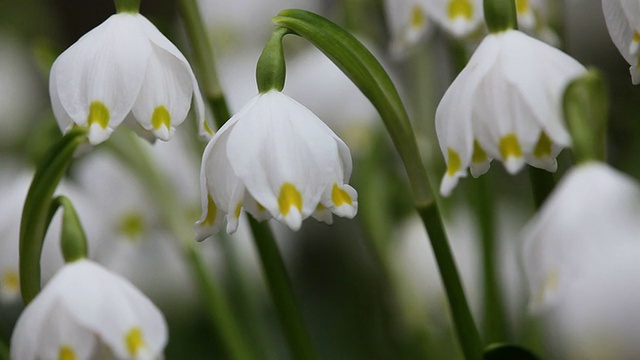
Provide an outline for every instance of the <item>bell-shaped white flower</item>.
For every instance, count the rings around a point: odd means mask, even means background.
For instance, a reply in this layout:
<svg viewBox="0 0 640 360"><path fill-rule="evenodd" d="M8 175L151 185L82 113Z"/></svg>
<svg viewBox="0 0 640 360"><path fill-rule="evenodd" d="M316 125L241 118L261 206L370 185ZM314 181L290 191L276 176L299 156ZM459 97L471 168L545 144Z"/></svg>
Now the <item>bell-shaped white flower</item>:
<svg viewBox="0 0 640 360"><path fill-rule="evenodd" d="M297 231L302 221L310 215L329 224L332 220L331 213L348 218L355 217L357 210L357 192L347 184L352 170L352 162L348 147L324 123L305 107L277 90L271 90L256 96L236 114L219 130L206 147L201 165L201 190L203 215L196 224L197 238L201 240L219 231L225 218L227 222L227 232L232 233L236 230L240 213L243 208L256 218L262 220L273 217Z"/></svg>
<svg viewBox="0 0 640 360"><path fill-rule="evenodd" d="M602 0L602 6L607 27L611 38L621 54L630 65L630 71L633 84L640 84L640 2L633 0Z"/></svg>
<svg viewBox="0 0 640 360"><path fill-rule="evenodd" d="M168 141L176 127L183 122L194 98L201 136L211 132L204 122L204 106L195 77L185 57L157 28L142 15L135 13L118 13L110 17L100 25L86 34L59 56L52 66L49 87L53 111L63 133L70 130L75 124L89 128L89 140L93 145L106 140L117 126L124 121L133 125L134 129L152 133L157 138Z"/></svg>
<svg viewBox="0 0 640 360"><path fill-rule="evenodd" d="M586 72L585 68L571 57L544 43L516 30L509 30L489 35L483 40L465 67L445 93L436 111L436 130L442 152L448 166L439 190L444 195L449 195L460 177L466 176L468 166L474 178L488 171L490 161L495 158L503 162L507 170L512 174L518 172L525 163L554 172L557 167L555 158L562 148L570 145L570 137L564 125L561 105L564 89L570 81Z"/></svg>
<svg viewBox="0 0 640 360"><path fill-rule="evenodd" d="M161 357L163 349L167 342L167 325L160 311L138 290L123 278L106 270L90 260L82 259L65 265L50 281L41 292L26 308L18 320L11 339L11 358L16 360L47 359L91 359L98 355L110 354L117 359L153 359Z"/></svg>
<svg viewBox="0 0 640 360"><path fill-rule="evenodd" d="M536 309L553 304L573 282L580 278L592 264L584 259L605 258L605 254L622 247L635 246L640 250L640 242L637 237L640 232L640 188L634 180L603 164L597 163L587 163L571 170L563 179L536 217L528 224L523 233L523 243L522 254L523 268L529 284L531 298L530 303L531 308Z"/></svg>
<svg viewBox="0 0 640 360"><path fill-rule="evenodd" d="M386 18L391 38L390 50L391 54L397 57L401 56L412 46L419 42L432 27L431 22L424 11L423 4L420 0L388 0L384 1Z"/></svg>
<svg viewBox="0 0 640 360"><path fill-rule="evenodd" d="M456 37L464 37L477 29L481 25L484 18L483 13L483 0L418 0L422 2L424 9L430 17L449 33Z"/></svg>
<svg viewBox="0 0 640 360"><path fill-rule="evenodd" d="M548 338L550 358L601 359L634 359L640 350L637 335L640 330L640 317L636 310L640 295L640 287L637 280L640 275L640 267L637 260L640 256L640 221L640 187L636 181L604 164L588 163L574 168L567 174L535 218L524 229L521 259L530 294L529 306L541 321Z"/></svg>

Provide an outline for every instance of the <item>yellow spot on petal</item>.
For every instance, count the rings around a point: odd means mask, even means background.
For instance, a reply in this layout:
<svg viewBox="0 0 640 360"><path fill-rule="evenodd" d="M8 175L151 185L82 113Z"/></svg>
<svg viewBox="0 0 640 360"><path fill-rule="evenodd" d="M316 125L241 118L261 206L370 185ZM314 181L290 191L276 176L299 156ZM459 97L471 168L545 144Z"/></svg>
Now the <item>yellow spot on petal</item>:
<svg viewBox="0 0 640 360"><path fill-rule="evenodd" d="M484 162L489 158L484 150L476 140L474 140L474 148L472 157L472 161L475 163L480 163Z"/></svg>
<svg viewBox="0 0 640 360"><path fill-rule="evenodd" d="M208 195L207 215L206 216L204 222L203 220L203 224L208 225L213 225L216 219L217 215L217 207L215 203L210 195Z"/></svg>
<svg viewBox="0 0 640 360"><path fill-rule="evenodd" d="M93 101L90 105L89 110L89 114L87 120L89 126L94 124L98 124L101 128L106 129L108 125L110 117L109 111L103 103L99 101Z"/></svg>
<svg viewBox="0 0 640 360"><path fill-rule="evenodd" d="M134 357L137 356L141 349L145 348L146 344L143 336L142 331L139 327L133 327L126 333L125 339L126 347L130 355Z"/></svg>
<svg viewBox="0 0 640 360"><path fill-rule="evenodd" d="M535 298L534 303L540 305L544 303L544 301L548 294L554 292L558 288L559 282L559 276L557 270L551 270L546 276L542 285L542 287L539 292Z"/></svg>
<svg viewBox="0 0 640 360"><path fill-rule="evenodd" d="M411 10L410 19L410 27L413 28L422 28L424 25L426 21L424 14L422 10L418 5L414 5Z"/></svg>
<svg viewBox="0 0 640 360"><path fill-rule="evenodd" d="M527 0L516 0L516 11L521 14L524 14L528 12L530 8L529 1Z"/></svg>
<svg viewBox="0 0 640 360"><path fill-rule="evenodd" d="M537 158L542 158L546 157L551 156L552 148L552 143L550 139L544 131L541 134L539 139L534 149L534 156Z"/></svg>
<svg viewBox="0 0 640 360"><path fill-rule="evenodd" d="M447 160L448 158L447 167L447 174L448 176L452 176L456 174L461 168L462 164L461 159L458 153L452 149L448 147L448 153Z"/></svg>
<svg viewBox="0 0 640 360"><path fill-rule="evenodd" d="M506 135L501 139L499 144L500 152L502 156L505 160L511 157L519 158L522 157L522 152L517 136L512 133Z"/></svg>
<svg viewBox="0 0 640 360"><path fill-rule="evenodd" d="M234 214L236 218L239 218L240 214L241 214L242 204L243 203L240 203L236 206Z"/></svg>
<svg viewBox="0 0 640 360"><path fill-rule="evenodd" d="M338 187L337 183L334 183L332 190L332 201L334 205L338 207L345 203L349 205L353 204L352 200L346 191L343 190Z"/></svg>
<svg viewBox="0 0 640 360"><path fill-rule="evenodd" d="M7 269L2 275L1 279L0 284L4 292L13 294L17 294L19 291L19 277L17 271L11 269Z"/></svg>
<svg viewBox="0 0 640 360"><path fill-rule="evenodd" d="M203 126L205 131L209 134L213 134L213 133L212 129L211 129L206 121L204 121L203 124L204 124Z"/></svg>
<svg viewBox="0 0 640 360"><path fill-rule="evenodd" d="M164 126L168 129L170 129L170 123L171 117L166 107L161 105L155 108L152 115L151 124L154 129L157 130Z"/></svg>
<svg viewBox="0 0 640 360"><path fill-rule="evenodd" d="M290 183L284 183L281 188L280 193L278 199L279 208L281 215L286 216L289 212L291 206L295 206L299 211L302 211L302 207L303 201L302 197L300 193L294 185Z"/></svg>
<svg viewBox="0 0 640 360"><path fill-rule="evenodd" d="M141 237L145 229L145 225L143 217L140 213L134 212L124 213L120 220L119 229L120 233L126 236L131 240L135 240Z"/></svg>
<svg viewBox="0 0 640 360"><path fill-rule="evenodd" d="M640 42L640 35L637 30L634 30L633 34L633 38L632 41L635 42Z"/></svg>
<svg viewBox="0 0 640 360"><path fill-rule="evenodd" d="M451 21L459 17L464 18L468 20L472 19L474 12L474 7L470 0L450 0L448 4L448 17Z"/></svg>
<svg viewBox="0 0 640 360"><path fill-rule="evenodd" d="M316 211L323 211L327 208L324 206L323 206L320 202L316 207Z"/></svg>
<svg viewBox="0 0 640 360"><path fill-rule="evenodd" d="M61 345L58 355L58 360L75 360L76 358L75 352L74 352L73 348L67 345L63 345L62 347Z"/></svg>

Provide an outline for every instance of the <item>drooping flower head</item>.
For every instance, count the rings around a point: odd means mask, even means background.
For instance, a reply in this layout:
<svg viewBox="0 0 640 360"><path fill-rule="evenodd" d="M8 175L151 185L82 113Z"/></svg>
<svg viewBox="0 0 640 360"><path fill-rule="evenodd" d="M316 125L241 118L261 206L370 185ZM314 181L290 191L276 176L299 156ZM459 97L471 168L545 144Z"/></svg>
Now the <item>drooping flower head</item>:
<svg viewBox="0 0 640 360"><path fill-rule="evenodd" d="M65 265L50 281L26 308L17 322L11 341L11 358L23 360L48 359L88 359L109 354L118 359L153 359L161 357L163 349L167 342L167 325L160 311L138 290L123 278L106 270L90 260L82 259Z"/></svg>
<svg viewBox="0 0 640 360"><path fill-rule="evenodd" d="M385 0L385 16L389 28L391 40L390 51L394 56L400 57L412 46L419 42L431 28L431 19L428 18L423 7L425 5L419 0Z"/></svg>
<svg viewBox="0 0 640 360"><path fill-rule="evenodd" d="M633 84L640 84L640 3L636 0L602 0L602 6L607 27L611 38L621 54L630 65L630 71Z"/></svg>
<svg viewBox="0 0 640 360"><path fill-rule="evenodd" d="M357 192L347 184L352 170L351 156L348 147L326 125L309 110L278 90L273 89L257 95L226 123L214 136L205 149L201 166L202 217L196 224L197 238L201 240L219 231L226 218L228 233L236 231L242 208L261 221L273 217L295 230L300 228L302 220L311 216L328 223L332 222L332 214L352 218L357 212Z"/></svg>
<svg viewBox="0 0 640 360"><path fill-rule="evenodd" d="M518 172L525 163L554 172L557 167L555 158L563 147L570 146L570 137L564 125L561 106L564 89L570 81L586 72L585 68L575 60L555 48L515 30L506 30L488 35L481 43L465 67L445 93L436 111L436 130L442 152L448 166L439 190L446 196L451 192L460 178L466 176L468 166L474 178L488 171L490 161L495 158L503 162L507 170L512 174Z"/></svg>
<svg viewBox="0 0 640 360"><path fill-rule="evenodd" d="M423 8L428 15L450 34L456 37L463 37L476 30L481 24L483 20L483 9L482 0L420 0L423 4Z"/></svg>
<svg viewBox="0 0 640 360"><path fill-rule="evenodd" d="M126 122L137 130L149 133L162 140L169 140L177 126L183 122L194 98L202 136L210 132L203 121L204 106L195 77L185 57L156 27L143 16L137 13L124 12L113 15L100 25L86 34L59 56L52 66L49 85L53 112L62 131L67 133L75 124L89 128L89 140L93 145L105 141L120 123Z"/></svg>
<svg viewBox="0 0 640 360"><path fill-rule="evenodd" d="M640 287L637 281L640 271L637 260L640 256L640 243L638 236L640 232L640 187L635 180L602 163L588 162L570 169L539 212L526 226L522 235L522 266L530 292L529 307L542 323L554 358L605 359L634 359L640 350L637 338L640 321L637 305L640 300Z"/></svg>

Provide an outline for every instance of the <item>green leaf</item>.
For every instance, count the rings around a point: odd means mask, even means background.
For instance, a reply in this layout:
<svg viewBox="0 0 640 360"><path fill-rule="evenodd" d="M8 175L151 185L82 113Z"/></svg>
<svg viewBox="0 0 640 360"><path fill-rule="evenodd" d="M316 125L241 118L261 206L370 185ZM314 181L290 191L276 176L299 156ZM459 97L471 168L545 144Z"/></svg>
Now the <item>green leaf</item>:
<svg viewBox="0 0 640 360"><path fill-rule="evenodd" d="M382 66L366 47L352 35L342 28L325 18L307 11L295 9L288 9L281 12L272 20L274 24L287 28L310 42L321 51L345 73L371 102L380 114L391 137L405 165L412 187L416 204L420 206L426 206L433 201L432 193L417 145L415 135L404 106L392 81Z"/></svg>
<svg viewBox="0 0 640 360"><path fill-rule="evenodd" d="M75 149L81 144L87 142L86 129L74 128L61 139L58 143L54 145L38 166L25 201L20 228L20 283L23 300L26 305L36 296L40 289L40 258L44 239L51 217L50 211L53 205L52 195L71 162Z"/></svg>

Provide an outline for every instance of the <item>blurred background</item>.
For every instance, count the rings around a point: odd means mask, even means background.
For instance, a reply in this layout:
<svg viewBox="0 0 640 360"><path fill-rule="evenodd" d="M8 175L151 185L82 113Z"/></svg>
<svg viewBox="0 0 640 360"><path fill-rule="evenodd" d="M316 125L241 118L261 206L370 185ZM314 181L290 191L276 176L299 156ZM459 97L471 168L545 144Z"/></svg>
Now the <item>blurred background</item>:
<svg viewBox="0 0 640 360"><path fill-rule="evenodd" d="M354 221L337 218L331 227L308 219L296 234L278 223L272 224L312 340L323 359L461 358L451 326L439 277L424 229L414 214L405 173L373 107L335 66L301 39L290 36L285 39L288 72L285 91L320 117L350 146L354 160L353 186L358 190L360 211ZM10 277L17 267L17 232L22 205L35 166L48 147L61 136L50 108L47 77L52 63L61 52L116 11L111 0L7 0L0 2L0 198L0 274L3 280L0 301L0 338L7 344L22 306ZM393 78L412 117L434 188L438 187L445 168L433 129L435 107L455 75L450 50L456 45L470 52L484 36L481 30L462 41L453 39L435 26L413 45L399 51L394 46L393 24L387 9L401 4L395 0L281 0L199 0L199 4L213 46L221 82L233 113L256 94L255 63L274 26L269 20L284 8L301 8L317 12L353 32L377 56ZM162 309L169 323L170 339L165 353L167 359L227 359L216 330L211 327L193 274L174 237L159 218L142 179L103 145L76 161L59 191L75 201L91 243L91 257L129 278ZM447 229L479 328L483 330L482 262L477 221L477 182L481 180L495 205L501 287L509 340L529 347L542 356L550 351L527 312L527 296L518 264L518 233L534 211L527 171L512 177L497 163L478 180L463 179L451 198L443 199ZM584 65L598 67L605 75L610 97L609 163L639 180L640 126L640 90L631 84L628 66L612 43L604 23L600 1L548 1L544 21L551 27L556 44ZM241 326L266 359L285 359L290 357L245 223L236 234L216 236L196 245ZM200 217L198 181L202 144L196 140L194 121L187 121L169 143L141 143L181 200L180 206L195 221ZM191 53L174 0L142 1L141 11L189 58ZM55 224L50 232L42 261L45 281L62 262L55 243ZM558 178L572 162L569 150L559 157Z"/></svg>

